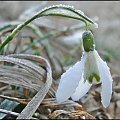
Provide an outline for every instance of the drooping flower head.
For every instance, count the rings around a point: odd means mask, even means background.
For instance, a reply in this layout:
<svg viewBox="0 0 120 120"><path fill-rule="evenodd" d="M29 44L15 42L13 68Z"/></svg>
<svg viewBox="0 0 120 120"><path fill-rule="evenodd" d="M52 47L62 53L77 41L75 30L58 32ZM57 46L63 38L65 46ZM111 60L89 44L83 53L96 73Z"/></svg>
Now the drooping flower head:
<svg viewBox="0 0 120 120"><path fill-rule="evenodd" d="M112 81L113 81L110 73L109 68L106 63L107 62L104 62L98 54L98 53L95 49L94 37L92 33L89 31L85 31L82 36L83 42L83 46L84 50L81 59L81 61L79 61L72 67L67 70L61 77L57 92L56 93L56 98L58 102L63 102L69 98L71 97L74 101L78 101L81 98L88 92L91 87L93 83L97 83L102 82L101 101L104 107L108 107L110 103L112 92Z"/></svg>

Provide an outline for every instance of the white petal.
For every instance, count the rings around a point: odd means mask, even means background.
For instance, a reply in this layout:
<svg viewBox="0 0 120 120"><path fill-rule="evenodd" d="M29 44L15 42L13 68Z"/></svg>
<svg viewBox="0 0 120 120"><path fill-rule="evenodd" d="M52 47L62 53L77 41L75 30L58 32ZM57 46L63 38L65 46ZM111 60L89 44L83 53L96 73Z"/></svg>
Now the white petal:
<svg viewBox="0 0 120 120"><path fill-rule="evenodd" d="M97 59L100 73L100 75L102 83L101 100L102 99L101 101L103 105L105 108L109 106L111 98L112 92L112 80L113 82L112 77L110 73L109 68L106 63L106 62L103 61L98 54L96 50L96 54L98 57L97 56L98 60Z"/></svg>
<svg viewBox="0 0 120 120"><path fill-rule="evenodd" d="M90 84L86 79L86 81L85 83L82 75L81 81L80 79L79 85L76 89L75 93L71 96L74 101L77 101L83 97L89 90L92 85L93 84Z"/></svg>
<svg viewBox="0 0 120 120"><path fill-rule="evenodd" d="M58 103L59 101L59 103L64 101L68 99L75 91L78 85L80 80L81 80L82 73L84 68L85 56L83 55L81 59L81 61L77 62L74 66L67 70L61 77L57 92L56 93L56 97Z"/></svg>

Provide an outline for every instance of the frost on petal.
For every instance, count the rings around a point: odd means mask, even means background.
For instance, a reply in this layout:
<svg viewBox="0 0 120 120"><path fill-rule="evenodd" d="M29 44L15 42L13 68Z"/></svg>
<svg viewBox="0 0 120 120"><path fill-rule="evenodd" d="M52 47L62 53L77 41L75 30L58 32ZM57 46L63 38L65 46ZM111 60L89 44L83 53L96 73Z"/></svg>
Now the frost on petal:
<svg viewBox="0 0 120 120"><path fill-rule="evenodd" d="M64 101L68 99L75 91L79 83L79 82L81 79L82 74L84 66L85 58L84 54L81 59L81 61L77 62L74 66L68 69L61 77L57 92L56 93L56 97L58 103L59 101L59 103Z"/></svg>
<svg viewBox="0 0 120 120"><path fill-rule="evenodd" d="M92 83L91 85L88 81L84 82L83 75L82 77L77 88L76 89L75 93L71 96L74 101L77 101L83 97L89 90L92 85Z"/></svg>
<svg viewBox="0 0 120 120"><path fill-rule="evenodd" d="M113 82L112 77L110 73L109 68L106 63L106 62L103 61L98 54L96 50L96 55L98 56L97 59L98 59L98 63L100 74L101 79L102 83L101 100L102 99L101 101L103 105L105 108L109 106L111 98L112 92L112 80Z"/></svg>

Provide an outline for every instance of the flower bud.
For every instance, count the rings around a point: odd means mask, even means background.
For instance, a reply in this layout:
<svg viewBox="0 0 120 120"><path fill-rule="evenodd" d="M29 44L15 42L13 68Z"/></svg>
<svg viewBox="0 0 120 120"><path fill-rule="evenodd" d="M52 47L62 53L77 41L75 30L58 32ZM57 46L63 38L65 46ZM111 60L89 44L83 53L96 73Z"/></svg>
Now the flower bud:
<svg viewBox="0 0 120 120"><path fill-rule="evenodd" d="M83 45L84 49L86 52L93 51L95 47L94 38L93 33L92 35L91 31L85 31L82 36L83 41Z"/></svg>

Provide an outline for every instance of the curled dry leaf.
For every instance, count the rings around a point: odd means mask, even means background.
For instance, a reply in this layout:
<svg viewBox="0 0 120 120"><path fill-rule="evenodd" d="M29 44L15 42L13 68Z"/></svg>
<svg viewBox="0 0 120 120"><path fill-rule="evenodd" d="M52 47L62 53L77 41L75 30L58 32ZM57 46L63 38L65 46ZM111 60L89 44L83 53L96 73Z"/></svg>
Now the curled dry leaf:
<svg viewBox="0 0 120 120"><path fill-rule="evenodd" d="M79 110L70 112L70 111L61 110L57 110L55 111L51 114L50 114L49 118L52 119L59 118L57 117L62 118L60 117L65 118L78 119L95 119L95 117L94 117L88 113L84 111ZM61 117L59 116L62 115Z"/></svg>
<svg viewBox="0 0 120 120"><path fill-rule="evenodd" d="M20 85L24 87L31 88L32 88L38 91L38 92L32 99L18 116L17 119L28 119L32 118L32 116L39 106L43 100L45 96L48 92L52 83L52 75L51 68L47 60L42 57L39 56L19 54L11 54L13 55L4 56L0 56L0 63L6 62L8 63L12 63L12 64L8 66L2 64L0 68L0 82L5 83L12 85L20 86ZM12 66L12 65L13 64L17 65L20 67ZM37 64L34 63L36 62ZM41 65L42 67L39 66Z"/></svg>
<svg viewBox="0 0 120 120"><path fill-rule="evenodd" d="M50 119L54 119L60 115L62 114L69 115L70 113L70 112L63 110L57 110L53 112L49 117Z"/></svg>
<svg viewBox="0 0 120 120"><path fill-rule="evenodd" d="M70 114L72 118L81 119L95 119L95 117L84 111L76 110L78 111L74 111Z"/></svg>

